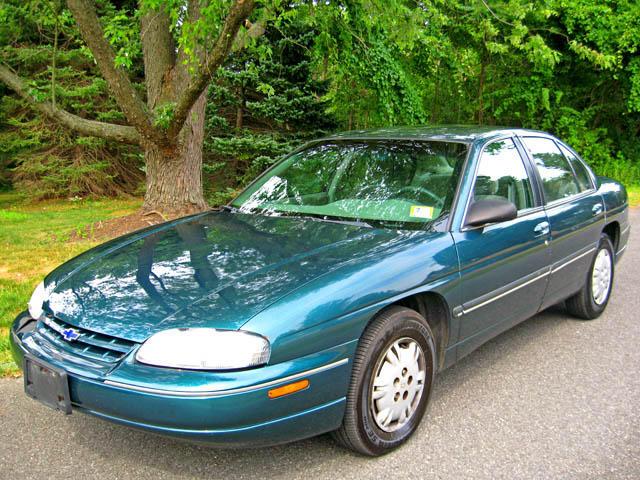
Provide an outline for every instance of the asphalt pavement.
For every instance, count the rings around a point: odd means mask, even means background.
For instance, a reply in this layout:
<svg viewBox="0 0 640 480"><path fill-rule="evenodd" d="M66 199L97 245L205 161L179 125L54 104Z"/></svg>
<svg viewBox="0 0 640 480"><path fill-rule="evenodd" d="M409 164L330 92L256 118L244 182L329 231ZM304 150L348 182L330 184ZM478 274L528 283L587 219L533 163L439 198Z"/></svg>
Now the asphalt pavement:
<svg viewBox="0 0 640 480"><path fill-rule="evenodd" d="M405 446L380 459L363 458L337 447L327 435L279 447L261 449L223 450L188 444L115 425L79 413L65 417L27 398L22 391L22 379L0 379L0 478L149 479L208 478L241 479L341 479L382 478L386 480L410 478L476 479L517 478L640 479L640 234L640 209L632 210L632 240L617 270L613 294L607 310L600 319L588 322L572 319L560 308L550 309L506 332L437 377L431 404L419 430Z"/></svg>

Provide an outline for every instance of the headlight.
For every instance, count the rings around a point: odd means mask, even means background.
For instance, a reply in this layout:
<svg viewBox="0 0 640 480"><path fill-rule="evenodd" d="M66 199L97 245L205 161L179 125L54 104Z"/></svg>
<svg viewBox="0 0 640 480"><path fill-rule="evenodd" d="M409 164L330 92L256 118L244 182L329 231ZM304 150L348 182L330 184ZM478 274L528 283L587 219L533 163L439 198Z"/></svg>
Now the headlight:
<svg viewBox="0 0 640 480"><path fill-rule="evenodd" d="M209 328L181 328L162 331L153 335L141 346L136 355L136 360L142 363L156 366L202 370L225 370L246 368L262 365L268 362L270 354L270 346L268 340L259 335L242 331L220 330Z"/></svg>
<svg viewBox="0 0 640 480"><path fill-rule="evenodd" d="M43 303L47 298L47 294L43 281L36 287L28 303L28 311L32 318L37 319L43 314Z"/></svg>

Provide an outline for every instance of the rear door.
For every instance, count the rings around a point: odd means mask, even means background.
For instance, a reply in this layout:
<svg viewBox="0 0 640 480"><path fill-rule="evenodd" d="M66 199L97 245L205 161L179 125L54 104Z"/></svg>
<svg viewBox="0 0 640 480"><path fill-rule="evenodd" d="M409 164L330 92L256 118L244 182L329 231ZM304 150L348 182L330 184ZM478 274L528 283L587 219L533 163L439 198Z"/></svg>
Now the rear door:
<svg viewBox="0 0 640 480"><path fill-rule="evenodd" d="M475 176L472 190L469 195L466 209L476 200L503 198L515 204L518 211L518 218L509 221L473 228L465 227L463 219L461 228L452 232L458 250L461 272L461 305L453 310L459 322L459 332L458 357L464 356L486 341L514 324L535 314L539 309L546 286L549 264L548 246L549 226L539 193L535 187L533 167L511 137L492 141L482 147L475 164Z"/></svg>
<svg viewBox="0 0 640 480"><path fill-rule="evenodd" d="M545 201L545 209L550 224L551 238L550 250L552 267L542 309L561 301L578 291L584 283L605 222L603 201L596 189L593 177L582 162L573 151L551 137L539 136L526 136L521 138L523 145L535 164Z"/></svg>

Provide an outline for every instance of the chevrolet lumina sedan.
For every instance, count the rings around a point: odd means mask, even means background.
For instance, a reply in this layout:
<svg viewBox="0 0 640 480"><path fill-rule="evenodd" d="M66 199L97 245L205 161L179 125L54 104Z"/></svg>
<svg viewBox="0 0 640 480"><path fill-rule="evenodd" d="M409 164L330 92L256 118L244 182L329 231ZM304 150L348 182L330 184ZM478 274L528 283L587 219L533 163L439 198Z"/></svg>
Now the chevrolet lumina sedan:
<svg viewBox="0 0 640 480"><path fill-rule="evenodd" d="M85 412L120 424L219 446L251 446L277 444L329 432L346 447L366 455L381 455L401 445L419 427L437 374L495 336L552 305L564 302L567 312L586 321L601 316L610 298L615 266L626 248L630 230L625 187L611 179L595 176L573 149L555 137L539 131L470 127L427 127L348 132L311 142L275 164L227 206L141 230L98 246L55 269L35 290L26 311L18 316L11 329L12 352L23 371L26 394L62 412Z"/></svg>

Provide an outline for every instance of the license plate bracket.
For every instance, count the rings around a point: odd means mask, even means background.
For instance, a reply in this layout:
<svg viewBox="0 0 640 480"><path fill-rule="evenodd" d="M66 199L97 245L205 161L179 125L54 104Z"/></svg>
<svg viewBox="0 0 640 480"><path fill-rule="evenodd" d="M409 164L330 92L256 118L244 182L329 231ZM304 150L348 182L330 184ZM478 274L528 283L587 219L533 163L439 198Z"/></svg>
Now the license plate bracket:
<svg viewBox="0 0 640 480"><path fill-rule="evenodd" d="M67 414L71 414L72 412L69 389L69 385L67 373L63 370L54 366L31 355L25 354L23 361L24 388L27 395L49 407Z"/></svg>

